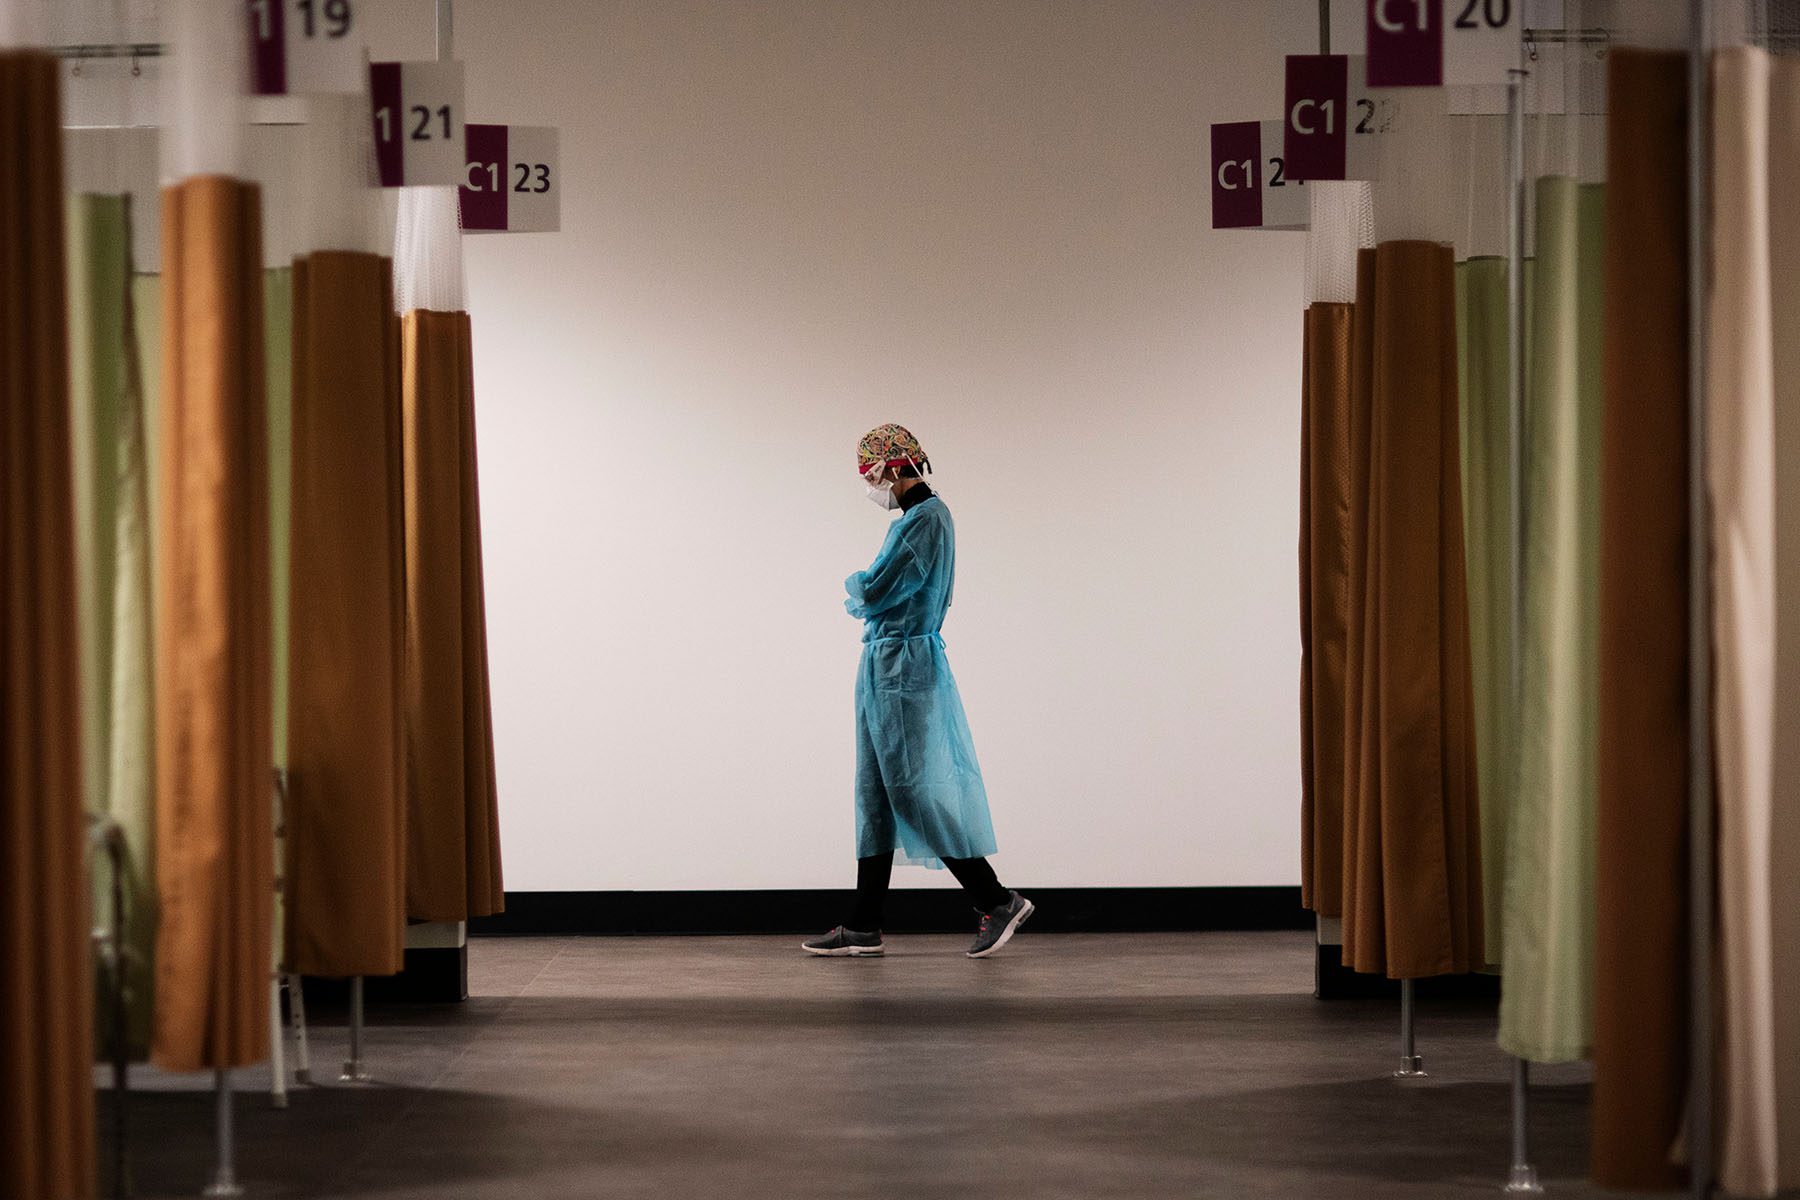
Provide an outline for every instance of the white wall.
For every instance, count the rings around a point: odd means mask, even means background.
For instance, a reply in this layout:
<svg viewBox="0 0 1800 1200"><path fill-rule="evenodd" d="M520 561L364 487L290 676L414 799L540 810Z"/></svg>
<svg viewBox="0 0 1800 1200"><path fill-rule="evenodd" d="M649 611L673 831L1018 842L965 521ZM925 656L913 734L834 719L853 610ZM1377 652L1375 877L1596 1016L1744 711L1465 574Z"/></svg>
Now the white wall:
<svg viewBox="0 0 1800 1200"><path fill-rule="evenodd" d="M491 647L506 878L509 889L741 888L843 886L850 878L851 689L860 629L841 610L841 579L872 557L887 518L864 500L854 469L855 439L871 425L896 419L920 434L959 524L961 577L946 633L993 801L1003 877L1021 886L1286 884L1298 881L1297 552L1300 236L1209 231L1207 124L1278 113L1282 54L1317 48L1313 0L460 0L455 30L474 119L562 126L563 233L469 239ZM380 16L377 56L431 56L430 0L394 0Z"/></svg>

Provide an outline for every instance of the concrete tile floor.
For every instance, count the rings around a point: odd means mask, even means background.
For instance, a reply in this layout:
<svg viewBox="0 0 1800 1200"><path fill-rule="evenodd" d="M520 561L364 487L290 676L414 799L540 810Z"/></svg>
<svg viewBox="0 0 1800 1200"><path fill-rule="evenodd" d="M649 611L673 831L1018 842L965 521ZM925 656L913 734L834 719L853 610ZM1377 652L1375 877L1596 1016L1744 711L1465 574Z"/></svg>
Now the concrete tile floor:
<svg viewBox="0 0 1800 1200"><path fill-rule="evenodd" d="M1314 1002L1307 934L1025 935L993 960L965 960L962 938L893 936L885 960L809 960L790 938L476 940L470 949L471 1000L463 1006L372 1009L365 1053L378 1082L362 1089L329 1083L296 1091L286 1112L267 1105L268 1071L242 1071L240 1170L251 1197L732 1197L1081 1198L1104 1197L1472 1197L1497 1195L1507 1160L1508 1066L1493 1044L1493 1006L1466 1002L1421 1005L1420 1039L1430 1079L1396 1082L1397 1012L1386 1002ZM210 1081L139 1070L132 1114L135 1180L140 1196L193 1196L208 1177L212 1153ZM1536 1160L1554 1196L1585 1197L1586 1074L1582 1068L1540 1068L1535 1091ZM315 1077L334 1082L344 1049L343 1015L315 1014Z"/></svg>

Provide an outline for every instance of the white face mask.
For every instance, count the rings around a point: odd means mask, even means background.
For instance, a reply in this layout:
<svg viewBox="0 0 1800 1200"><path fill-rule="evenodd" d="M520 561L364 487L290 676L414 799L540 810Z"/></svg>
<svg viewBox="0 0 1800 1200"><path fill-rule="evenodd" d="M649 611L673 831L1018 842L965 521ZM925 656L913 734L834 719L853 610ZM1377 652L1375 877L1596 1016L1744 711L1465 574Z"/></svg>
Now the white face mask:
<svg viewBox="0 0 1800 1200"><path fill-rule="evenodd" d="M891 484L868 487L867 494L870 501L885 510L891 511L899 507L899 501L893 491Z"/></svg>

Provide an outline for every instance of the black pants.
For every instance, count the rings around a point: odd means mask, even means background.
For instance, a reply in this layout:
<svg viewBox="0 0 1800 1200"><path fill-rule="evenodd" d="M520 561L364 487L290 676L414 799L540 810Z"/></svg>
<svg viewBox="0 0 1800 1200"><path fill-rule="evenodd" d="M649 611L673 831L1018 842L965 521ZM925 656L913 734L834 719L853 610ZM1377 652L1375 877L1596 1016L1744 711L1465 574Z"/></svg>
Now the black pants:
<svg viewBox="0 0 1800 1200"><path fill-rule="evenodd" d="M891 875L893 852L858 859L857 884L854 907L845 928L860 932L876 932L883 928L885 902ZM945 866L961 885L975 907L985 912L1000 907L1009 901L1011 892L1000 884L991 866L985 858L960 859L944 858Z"/></svg>

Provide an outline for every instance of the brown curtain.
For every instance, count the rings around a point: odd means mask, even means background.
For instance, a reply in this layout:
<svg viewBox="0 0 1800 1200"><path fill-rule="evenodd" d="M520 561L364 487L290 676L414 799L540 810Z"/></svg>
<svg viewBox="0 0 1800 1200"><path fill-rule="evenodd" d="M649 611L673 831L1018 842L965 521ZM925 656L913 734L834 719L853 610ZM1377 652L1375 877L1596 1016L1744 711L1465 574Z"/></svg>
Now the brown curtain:
<svg viewBox="0 0 1800 1200"><path fill-rule="evenodd" d="M448 921L493 914L503 907L486 640L474 417L470 322L467 314L418 310L403 317L402 345L406 500L406 719L408 786L407 913L416 919Z"/></svg>
<svg viewBox="0 0 1800 1200"><path fill-rule="evenodd" d="M157 877L159 906L153 1060L176 1071L260 1062L267 1052L272 890L269 523L259 191L253 184L205 175L166 188L163 195L163 300L156 673Z"/></svg>
<svg viewBox="0 0 1800 1200"><path fill-rule="evenodd" d="M1687 659L1687 494L1686 59L1684 55L1621 49L1609 56L1608 180L1605 221L1605 391L1601 577L1597 901L1592 1152L1595 1183L1622 1191L1679 1187L1669 1152L1680 1131L1686 1074L1688 958L1687 854L1688 692Z"/></svg>
<svg viewBox="0 0 1800 1200"><path fill-rule="evenodd" d="M1358 971L1410 978L1465 971L1482 965L1482 896L1461 484L1454 266L1448 245L1399 240L1360 252L1351 344L1350 620L1346 662L1346 793L1343 900L1345 962Z"/></svg>
<svg viewBox="0 0 1800 1200"><path fill-rule="evenodd" d="M1345 660L1349 603L1349 457L1351 304L1312 303L1304 314L1300 571L1302 640L1302 899L1306 906L1325 918L1342 915L1345 723Z"/></svg>
<svg viewBox="0 0 1800 1200"><path fill-rule="evenodd" d="M288 968L303 974L334 976L395 974L402 966L404 924L404 786L402 724L403 628L401 445L397 321L392 310L392 271L389 259L369 253L320 251L295 260L292 281L292 485L286 909Z"/></svg>
<svg viewBox="0 0 1800 1200"><path fill-rule="evenodd" d="M0 1195L57 1200L86 1200L95 1187L89 920L83 805L70 407L66 331L61 127L57 61L44 53L0 51L0 905Z"/></svg>

